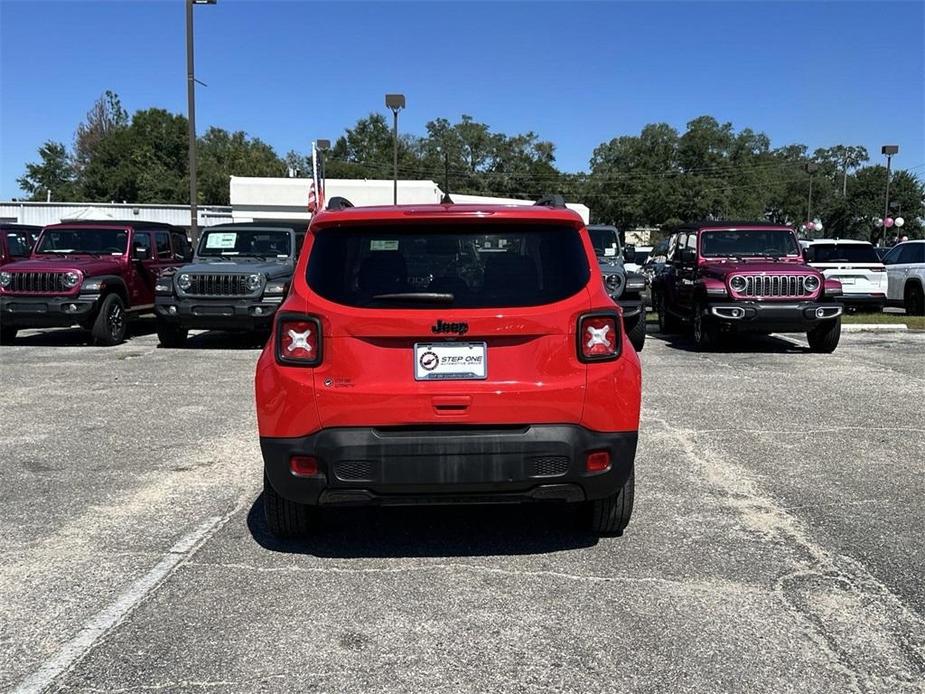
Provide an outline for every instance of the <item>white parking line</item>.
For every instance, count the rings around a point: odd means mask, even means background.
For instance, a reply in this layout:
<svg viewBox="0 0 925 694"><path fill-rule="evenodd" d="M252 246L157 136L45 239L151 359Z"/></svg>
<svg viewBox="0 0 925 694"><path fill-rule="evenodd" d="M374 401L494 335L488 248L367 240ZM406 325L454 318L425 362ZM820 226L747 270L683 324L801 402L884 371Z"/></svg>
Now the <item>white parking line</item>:
<svg viewBox="0 0 925 694"><path fill-rule="evenodd" d="M184 560L191 556L235 511L222 516L211 517L172 546L158 564L136 581L112 603L90 619L80 631L32 674L16 687L11 694L23 694L43 691L59 676L79 660L93 647L95 643L123 620L133 608L137 605Z"/></svg>

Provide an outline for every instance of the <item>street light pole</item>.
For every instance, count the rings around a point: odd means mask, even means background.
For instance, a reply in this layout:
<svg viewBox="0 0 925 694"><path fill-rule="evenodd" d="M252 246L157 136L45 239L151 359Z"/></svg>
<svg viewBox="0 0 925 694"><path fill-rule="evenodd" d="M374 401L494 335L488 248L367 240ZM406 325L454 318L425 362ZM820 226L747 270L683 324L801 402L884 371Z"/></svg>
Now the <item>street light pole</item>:
<svg viewBox="0 0 925 694"><path fill-rule="evenodd" d="M189 157L190 205L191 220L190 229L190 235L194 248L198 240L197 176L197 159L195 113L195 90L193 34L193 4L215 4L217 0L186 0L186 36L187 70L188 122Z"/></svg>
<svg viewBox="0 0 925 694"><path fill-rule="evenodd" d="M393 204L397 205L398 153L398 114L405 106L405 96L401 94L385 94L385 101L386 105L393 113Z"/></svg>
<svg viewBox="0 0 925 694"><path fill-rule="evenodd" d="M899 149L898 145L884 145L881 149L882 154L886 155L887 159L887 174L886 181L885 204L885 210L883 218L883 237L884 241L886 237L886 221L889 216L889 203L891 176L891 159L893 155L898 153Z"/></svg>
<svg viewBox="0 0 925 694"><path fill-rule="evenodd" d="M819 167L814 163L808 161L804 166L804 168L807 172L809 176L808 204L807 221L812 223L812 201L813 179L813 175Z"/></svg>

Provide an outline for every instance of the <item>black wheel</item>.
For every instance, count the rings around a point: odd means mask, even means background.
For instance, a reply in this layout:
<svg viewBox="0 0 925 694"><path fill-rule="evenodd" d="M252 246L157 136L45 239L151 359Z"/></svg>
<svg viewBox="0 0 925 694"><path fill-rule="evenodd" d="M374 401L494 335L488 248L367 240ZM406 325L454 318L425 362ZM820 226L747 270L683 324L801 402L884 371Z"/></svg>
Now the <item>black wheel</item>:
<svg viewBox="0 0 925 694"><path fill-rule="evenodd" d="M921 286L914 284L908 284L904 293L904 305L907 314L919 316L925 314L925 295L923 295L923 290Z"/></svg>
<svg viewBox="0 0 925 694"><path fill-rule="evenodd" d="M111 346L116 345L124 341L127 327L127 318L124 303L118 294L109 294L102 300L99 311L91 329L93 341L98 346Z"/></svg>
<svg viewBox="0 0 925 694"><path fill-rule="evenodd" d="M159 322L156 329L160 345L166 348L179 348L185 345L188 335L189 329L162 323Z"/></svg>
<svg viewBox="0 0 925 694"><path fill-rule="evenodd" d="M662 334L678 333L680 329L680 321L672 314L668 312L666 299L659 294L656 307L658 317L659 331Z"/></svg>
<svg viewBox="0 0 925 694"><path fill-rule="evenodd" d="M821 353L830 353L834 351L839 343L841 332L841 317L824 321L806 333L811 351Z"/></svg>
<svg viewBox="0 0 925 694"><path fill-rule="evenodd" d="M622 535L630 520L633 508L634 496L634 474L632 470L626 482L618 492L605 498L586 502L583 511L585 524L592 532L603 535Z"/></svg>
<svg viewBox="0 0 925 694"><path fill-rule="evenodd" d="M275 491L266 475L264 475L264 490L263 499L265 516L268 528L271 534L280 538L291 538L305 536L315 524L316 509L285 499Z"/></svg>
<svg viewBox="0 0 925 694"><path fill-rule="evenodd" d="M0 344L5 345L9 345L14 344L18 330L17 328L11 327L0 327Z"/></svg>
<svg viewBox="0 0 925 694"><path fill-rule="evenodd" d="M717 346L719 339L719 334L718 327L710 317L704 315L705 306L699 303L695 307L693 319L693 335L694 341L698 348L703 349L708 349Z"/></svg>
<svg viewBox="0 0 925 694"><path fill-rule="evenodd" d="M637 352L641 352L644 347L646 335L646 318L644 309L641 314L631 322L629 326L624 325L630 341Z"/></svg>

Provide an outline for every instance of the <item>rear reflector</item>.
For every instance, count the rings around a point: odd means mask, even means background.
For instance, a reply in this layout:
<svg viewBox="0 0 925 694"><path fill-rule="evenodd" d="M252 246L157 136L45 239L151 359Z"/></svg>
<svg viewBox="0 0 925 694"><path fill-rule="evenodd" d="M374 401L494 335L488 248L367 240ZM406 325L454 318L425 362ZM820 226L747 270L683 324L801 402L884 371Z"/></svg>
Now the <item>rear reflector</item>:
<svg viewBox="0 0 925 694"><path fill-rule="evenodd" d="M586 471L590 473L599 473L608 471L611 467L611 459L609 451L596 451L587 454L586 461Z"/></svg>
<svg viewBox="0 0 925 694"><path fill-rule="evenodd" d="M289 314L284 314L277 317L276 332L276 356L278 361L283 364L300 366L316 366L321 362L322 354L322 339L320 322L313 317Z"/></svg>
<svg viewBox="0 0 925 694"><path fill-rule="evenodd" d="M290 459L290 470L293 475L303 477L311 477L318 476L320 471L318 460L313 456L292 456Z"/></svg>
<svg viewBox="0 0 925 694"><path fill-rule="evenodd" d="M579 320L578 331L578 355L581 360L587 362L612 360L619 356L622 344L622 336L620 330L621 322L619 316L609 313L583 315Z"/></svg>

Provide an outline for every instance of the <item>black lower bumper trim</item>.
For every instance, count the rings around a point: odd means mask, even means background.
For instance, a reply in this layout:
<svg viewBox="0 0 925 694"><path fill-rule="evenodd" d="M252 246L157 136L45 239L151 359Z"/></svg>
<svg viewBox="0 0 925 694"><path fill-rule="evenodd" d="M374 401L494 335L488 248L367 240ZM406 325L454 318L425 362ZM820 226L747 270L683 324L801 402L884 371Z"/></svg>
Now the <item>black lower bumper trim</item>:
<svg viewBox="0 0 925 694"><path fill-rule="evenodd" d="M9 327L21 328L66 327L84 323L93 316L98 306L99 295L61 296L27 296L7 295L0 297L0 322Z"/></svg>
<svg viewBox="0 0 925 694"><path fill-rule="evenodd" d="M771 302L765 303L753 301L731 302L709 302L704 309L709 319L730 330L768 333L773 332L805 332L825 321L833 320L843 314L843 305L836 302Z"/></svg>
<svg viewBox="0 0 925 694"><path fill-rule="evenodd" d="M158 320L180 328L210 330L237 330L252 331L270 328L274 315L280 304L246 299L181 299L174 297L156 297L155 313Z"/></svg>
<svg viewBox="0 0 925 694"><path fill-rule="evenodd" d="M624 320L639 316L642 310L642 300L638 298L634 299L620 299L618 302L622 310Z"/></svg>
<svg viewBox="0 0 925 694"><path fill-rule="evenodd" d="M627 480L634 463L638 432L595 432L576 425L536 425L505 429L482 427L439 428L429 427L382 430L371 428L332 428L301 438L261 438L261 445L267 477L275 490L285 498L309 505L350 504L406 505L411 504L504 503L531 501L578 501L605 497L618 491ZM316 477L297 477L290 472L289 460L294 455L313 456L319 460L320 474ZM604 473L587 473L584 460L590 451L609 451L613 465Z"/></svg>

